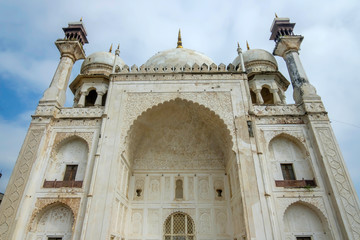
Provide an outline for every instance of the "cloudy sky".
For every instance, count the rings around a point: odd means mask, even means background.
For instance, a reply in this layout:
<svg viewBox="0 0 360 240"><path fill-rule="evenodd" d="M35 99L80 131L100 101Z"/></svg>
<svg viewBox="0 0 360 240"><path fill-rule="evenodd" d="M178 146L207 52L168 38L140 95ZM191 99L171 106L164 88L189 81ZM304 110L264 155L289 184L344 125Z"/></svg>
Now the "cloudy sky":
<svg viewBox="0 0 360 240"><path fill-rule="evenodd" d="M222 63L229 64L236 56L236 44L239 40L244 50L246 39L252 48L261 48L272 52L275 43L269 40L270 28L275 12L281 17L289 17L292 22L296 22L295 33L305 36L300 54L304 67L311 82L317 89L324 103L356 189L360 193L360 160L357 152L360 148L360 115L359 108L360 96L357 84L359 84L360 52L360 1L356 0L301 0L277 0L191 1L187 0L119 1L44 1L36 0L30 1L6 0L0 2L0 166L3 176L0 180L0 192L4 192L30 121L30 116L34 111L43 91L48 87L59 60L59 54L54 44L55 40L63 37L62 27L71 21L78 21L82 16L88 35L89 44L84 47L87 54L97 51L107 51L111 43L120 43L121 57L130 66L134 64L140 65L153 55L159 51L175 47L178 29L181 27L184 47L197 50L212 58L218 64ZM283 60L277 57L280 68L284 76L289 77ZM81 61L75 64L70 82L79 72ZM291 86L287 94L287 103L293 103ZM67 105L71 106L72 98L69 90Z"/></svg>

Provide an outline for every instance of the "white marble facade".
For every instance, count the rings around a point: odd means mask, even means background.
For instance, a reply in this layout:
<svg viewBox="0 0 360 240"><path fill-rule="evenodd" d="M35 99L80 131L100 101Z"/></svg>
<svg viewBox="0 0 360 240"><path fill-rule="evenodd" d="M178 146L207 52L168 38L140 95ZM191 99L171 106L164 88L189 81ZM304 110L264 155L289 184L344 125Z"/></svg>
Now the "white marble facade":
<svg viewBox="0 0 360 240"><path fill-rule="evenodd" d="M80 240L141 240L176 239L223 240L308 239L316 240L360 239L360 218L359 203L320 98L306 99L295 104L286 104L284 95L289 83L278 70L276 59L265 50L249 50L242 55L241 48L232 65L214 64L210 58L195 51L179 47L153 56L144 65L128 67L120 57L118 49L113 53L94 53L87 57L74 39L56 41L63 57L50 87L39 102L0 209L0 239L47 240L51 239ZM63 96L68 84L72 62L85 57L79 76L70 84L74 97L74 107L63 107ZM73 167L73 172L68 172L69 165ZM293 172L286 172L291 167Z"/></svg>

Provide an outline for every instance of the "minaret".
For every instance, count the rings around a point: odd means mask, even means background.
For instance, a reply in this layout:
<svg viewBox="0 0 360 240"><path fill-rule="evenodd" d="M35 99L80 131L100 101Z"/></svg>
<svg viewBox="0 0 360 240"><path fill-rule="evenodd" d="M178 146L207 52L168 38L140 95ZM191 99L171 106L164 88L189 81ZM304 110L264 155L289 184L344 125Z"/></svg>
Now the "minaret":
<svg viewBox="0 0 360 240"><path fill-rule="evenodd" d="M304 37L300 35L294 35L293 30L296 23L290 23L290 18L280 18L276 16L272 24L271 29L272 34L271 35L270 40L274 40L276 44L273 54L277 56L283 57L286 63L294 90L293 95L294 99L296 103L301 103L307 100L320 100L320 97L317 95L316 90L313 85L311 85L306 74L299 57L299 52L301 43Z"/></svg>
<svg viewBox="0 0 360 240"><path fill-rule="evenodd" d="M283 57L286 63L294 90L294 99L297 104L301 104L305 112L304 121L310 133L311 139L311 144L318 156L317 158L321 167L321 175L324 181L324 188L327 193L333 209L337 216L338 223L341 229L342 239L347 239L351 240L360 239L360 211L359 200L353 185L348 174L342 154L333 131L326 111L320 98L316 93L315 87L311 85L302 66L299 56L299 51L303 36L299 35L294 35L293 30L295 23L290 23L289 18L280 18L276 16L273 22L271 29L272 34L269 40L274 40L276 44L273 54L279 56Z"/></svg>
<svg viewBox="0 0 360 240"><path fill-rule="evenodd" d="M244 72L246 71L245 69L243 57L242 50L240 46L239 41L238 44L237 51L240 58L241 69L243 73Z"/></svg>
<svg viewBox="0 0 360 240"><path fill-rule="evenodd" d="M54 75L51 83L48 89L44 93L43 97L40 101L39 105L55 106L60 107L64 106L66 98L66 91L71 73L72 68L74 64L77 60L85 58L85 54L83 48L83 44L88 43L86 31L83 25L82 20L78 22L73 22L68 24L68 27L64 28L63 29L66 38L57 40L55 44L60 52L61 55L59 64Z"/></svg>

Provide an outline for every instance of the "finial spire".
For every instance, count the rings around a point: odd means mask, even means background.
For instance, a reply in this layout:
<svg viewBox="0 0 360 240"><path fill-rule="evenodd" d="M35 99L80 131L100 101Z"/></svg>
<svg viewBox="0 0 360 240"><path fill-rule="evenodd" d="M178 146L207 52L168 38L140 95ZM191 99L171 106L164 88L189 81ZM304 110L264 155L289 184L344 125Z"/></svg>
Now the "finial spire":
<svg viewBox="0 0 360 240"><path fill-rule="evenodd" d="M179 28L178 37L177 48L183 48L182 43L181 35L181 31Z"/></svg>
<svg viewBox="0 0 360 240"><path fill-rule="evenodd" d="M275 18L278 18L278 16L275 12Z"/></svg>
<svg viewBox="0 0 360 240"><path fill-rule="evenodd" d="M237 51L239 55L242 53L242 50L240 46L239 42L237 42Z"/></svg>
<svg viewBox="0 0 360 240"><path fill-rule="evenodd" d="M109 50L110 54L112 51L112 45L113 45L112 43Z"/></svg>
<svg viewBox="0 0 360 240"><path fill-rule="evenodd" d="M120 52L119 47L120 49L120 44L118 44L117 49L115 51L115 55L118 56L119 56Z"/></svg>
<svg viewBox="0 0 360 240"><path fill-rule="evenodd" d="M81 17L80 20L81 23L83 21L83 17Z"/></svg>
<svg viewBox="0 0 360 240"><path fill-rule="evenodd" d="M248 50L250 50L250 45L249 47L248 41L246 41L247 49Z"/></svg>

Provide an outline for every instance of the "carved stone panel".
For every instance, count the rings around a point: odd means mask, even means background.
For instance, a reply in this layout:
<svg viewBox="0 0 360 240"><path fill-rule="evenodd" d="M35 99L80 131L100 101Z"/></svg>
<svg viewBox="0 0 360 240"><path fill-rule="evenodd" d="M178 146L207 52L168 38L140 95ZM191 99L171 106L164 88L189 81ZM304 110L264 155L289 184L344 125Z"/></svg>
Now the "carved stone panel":
<svg viewBox="0 0 360 240"><path fill-rule="evenodd" d="M225 235L227 232L227 226L228 226L226 210L224 209L215 209L215 217L216 227L216 231L218 235Z"/></svg>
<svg viewBox="0 0 360 240"><path fill-rule="evenodd" d="M209 180L208 177L199 177L198 180L198 199L201 200L209 200L210 194L209 184Z"/></svg>
<svg viewBox="0 0 360 240"><path fill-rule="evenodd" d="M43 135L44 129L30 129L27 135L18 159L15 166L2 202L0 206L0 239L10 239L9 233L10 234L9 230L12 226L14 222L15 216L25 188L31 170L34 162L36 158L36 154L42 137Z"/></svg>
<svg viewBox="0 0 360 240"><path fill-rule="evenodd" d="M188 200L194 200L194 177L188 177Z"/></svg>
<svg viewBox="0 0 360 240"><path fill-rule="evenodd" d="M211 232L212 227L211 220L211 216L210 209L199 209L199 219L198 223L199 227L199 233L202 234L207 235L212 234L212 230Z"/></svg>
<svg viewBox="0 0 360 240"><path fill-rule="evenodd" d="M356 192L353 192L349 178L346 172L344 164L341 158L337 147L332 134L329 128L316 128L320 141L321 147L324 152L325 161L327 161L330 167L330 171L329 173L331 178L335 179L335 185L337 192L342 204L345 211L348 222L352 231L353 239L360 239L360 210L355 197Z"/></svg>
<svg viewBox="0 0 360 240"><path fill-rule="evenodd" d="M134 196L134 200L142 200L144 199L145 187L145 178L143 177L136 177L135 180Z"/></svg>
<svg viewBox="0 0 360 240"><path fill-rule="evenodd" d="M164 200L171 200L172 193L171 188L171 182L170 184L171 178L169 177L165 177L165 187L164 196Z"/></svg>
<svg viewBox="0 0 360 240"><path fill-rule="evenodd" d="M162 224L160 222L160 214L159 209L149 209L148 212L148 227L147 225L148 233L151 235L159 235L160 233L160 228Z"/></svg>
<svg viewBox="0 0 360 240"><path fill-rule="evenodd" d="M149 192L148 190L149 196L149 200L153 201L161 199L160 198L160 188L161 190L160 181L160 177L150 177L149 186Z"/></svg>
<svg viewBox="0 0 360 240"><path fill-rule="evenodd" d="M133 209L132 212L131 216L131 220L132 234L136 236L141 235L142 235L143 229L143 210L135 209Z"/></svg>

